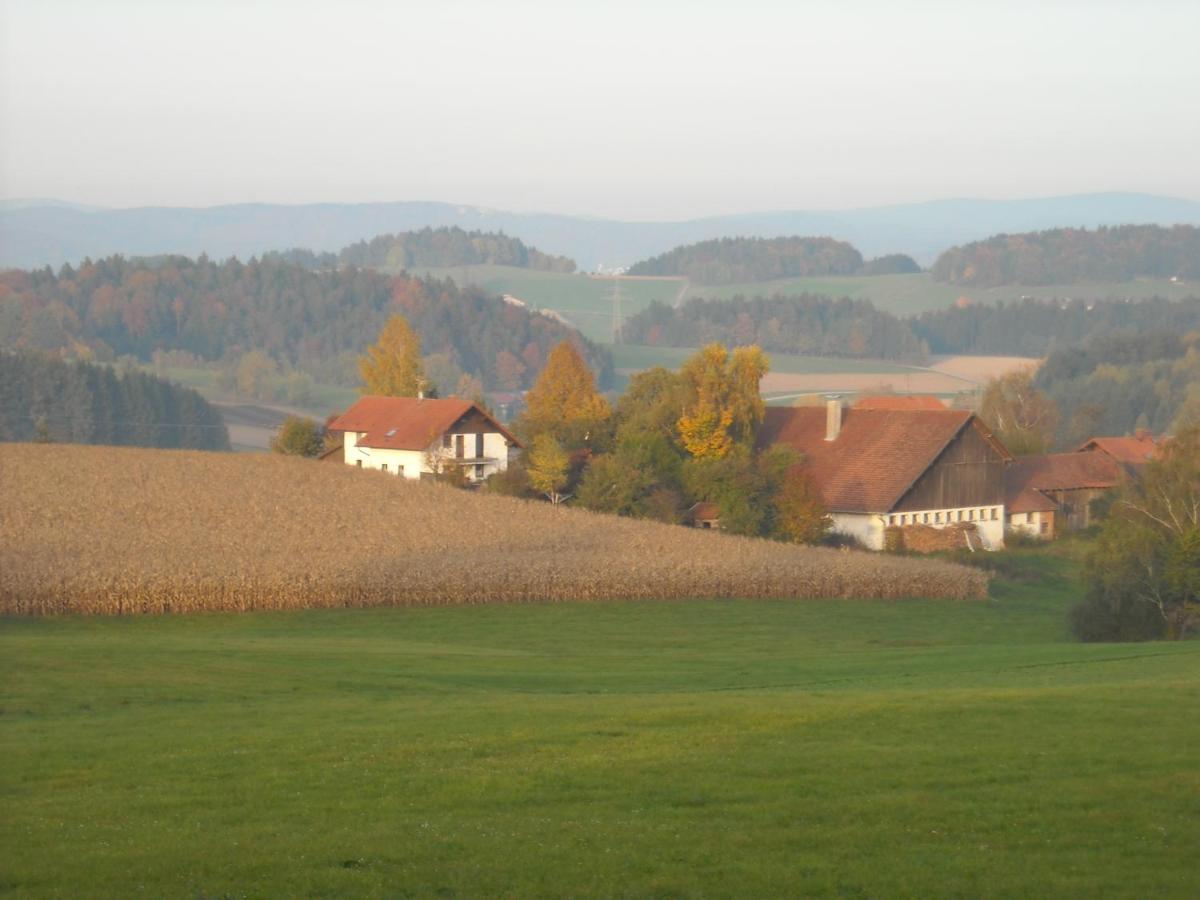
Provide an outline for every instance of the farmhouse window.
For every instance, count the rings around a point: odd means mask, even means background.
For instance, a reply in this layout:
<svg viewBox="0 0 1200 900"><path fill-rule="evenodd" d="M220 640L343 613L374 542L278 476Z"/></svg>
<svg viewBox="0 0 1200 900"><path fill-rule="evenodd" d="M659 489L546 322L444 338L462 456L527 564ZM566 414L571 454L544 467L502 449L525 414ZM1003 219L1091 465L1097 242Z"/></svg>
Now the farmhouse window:
<svg viewBox="0 0 1200 900"><path fill-rule="evenodd" d="M455 436L455 457L462 460L465 456L465 436L461 434Z"/></svg>
<svg viewBox="0 0 1200 900"><path fill-rule="evenodd" d="M356 466L360 468L363 466L363 462L361 459L356 461Z"/></svg>
<svg viewBox="0 0 1200 900"><path fill-rule="evenodd" d="M475 458L482 458L484 454L484 435L480 433L475 434Z"/></svg>
<svg viewBox="0 0 1200 900"><path fill-rule="evenodd" d="M381 466L381 471L386 472L388 471L388 464L386 463L382 463Z"/></svg>
<svg viewBox="0 0 1200 900"><path fill-rule="evenodd" d="M397 474L402 477L405 475L405 467L402 463L397 468Z"/></svg>
<svg viewBox="0 0 1200 900"><path fill-rule="evenodd" d="M451 434L447 433L443 435L442 444L443 448L448 449L451 447L452 438Z"/></svg>
<svg viewBox="0 0 1200 900"><path fill-rule="evenodd" d="M990 517L992 521L996 521L998 516L996 508L992 508Z"/></svg>

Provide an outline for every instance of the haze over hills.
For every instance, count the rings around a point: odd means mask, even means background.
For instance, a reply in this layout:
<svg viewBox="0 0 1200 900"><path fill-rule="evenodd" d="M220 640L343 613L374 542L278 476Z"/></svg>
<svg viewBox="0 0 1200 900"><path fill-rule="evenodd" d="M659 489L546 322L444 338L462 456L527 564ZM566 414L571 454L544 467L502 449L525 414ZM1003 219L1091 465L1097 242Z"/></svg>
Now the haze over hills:
<svg viewBox="0 0 1200 900"><path fill-rule="evenodd" d="M1006 232L1021 232L1068 226L1094 226L1133 223L1200 224L1200 201L1135 193L1099 193L1057 197L1014 200L957 199L846 210L780 211L717 216L676 222L631 222L555 214L523 213L438 202L401 202L350 204L246 204L198 208L151 207L124 209L94 209L52 200L0 202L0 267L33 268L120 253L128 255L179 254L242 257L293 247L335 252L352 243L389 232L455 225L468 229L504 231L546 252L572 257L583 270L627 265L681 245L726 236L771 237L781 235L828 236L851 243L866 256L905 252L927 266L948 247Z"/></svg>

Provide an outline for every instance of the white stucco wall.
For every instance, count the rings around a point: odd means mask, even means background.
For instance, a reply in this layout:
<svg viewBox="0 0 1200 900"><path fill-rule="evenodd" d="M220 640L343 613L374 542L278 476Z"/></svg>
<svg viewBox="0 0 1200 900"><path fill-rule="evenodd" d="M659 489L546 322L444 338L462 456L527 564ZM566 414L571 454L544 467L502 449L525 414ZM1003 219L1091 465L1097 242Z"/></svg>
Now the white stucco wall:
<svg viewBox="0 0 1200 900"><path fill-rule="evenodd" d="M872 514L831 513L835 531L854 537L869 549L882 550L884 546L884 532L887 527L922 524L937 528L960 523L973 523L976 527L983 546L988 549L999 549L1004 546L1005 512L1003 506L986 506L959 509L923 510L902 513Z"/></svg>
<svg viewBox="0 0 1200 900"><path fill-rule="evenodd" d="M382 470L385 465L389 474L400 474L409 479L419 479L423 473L432 474L429 464L429 453L435 453L444 458L449 466L455 464L455 435L451 434L450 448L443 447L440 438L429 451L397 450L360 447L357 442L358 434L346 431L343 436L344 460L346 464L363 468ZM483 480L498 472L506 470L509 458L509 449L503 435L498 432L484 434L484 457L488 459L478 480ZM467 458L474 458L475 446L475 434L464 434L464 450ZM468 477L475 481L476 465L468 465Z"/></svg>
<svg viewBox="0 0 1200 900"><path fill-rule="evenodd" d="M853 537L869 549L878 550L883 550L884 520L882 516L869 514L832 513L833 525L833 530L841 534Z"/></svg>
<svg viewBox="0 0 1200 900"><path fill-rule="evenodd" d="M1053 535L1051 524L1053 514L1042 512L1031 512L1029 513L1013 513L1008 518L1008 530L1021 532L1037 538L1050 539ZM1043 523L1047 523L1047 530L1043 532L1042 527Z"/></svg>

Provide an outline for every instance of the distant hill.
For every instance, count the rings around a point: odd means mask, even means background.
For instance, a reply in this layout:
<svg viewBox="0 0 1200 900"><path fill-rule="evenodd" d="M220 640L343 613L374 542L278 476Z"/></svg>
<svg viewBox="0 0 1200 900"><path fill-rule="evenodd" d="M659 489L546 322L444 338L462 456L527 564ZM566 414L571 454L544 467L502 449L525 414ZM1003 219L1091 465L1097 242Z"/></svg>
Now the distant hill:
<svg viewBox="0 0 1200 900"><path fill-rule="evenodd" d="M575 271L577 265L569 258L547 254L527 245L518 238L495 232L469 231L453 226L378 236L370 241L361 241L343 249L337 259L342 264L396 271L413 267L444 267L496 265L568 274Z"/></svg>
<svg viewBox="0 0 1200 900"><path fill-rule="evenodd" d="M562 340L577 340L603 385L611 376L611 358L564 323L471 287L459 287L449 280L423 279L350 266L315 271L273 254L248 263L176 256L134 259L108 257L76 267L0 272L0 349L28 349L62 353L85 349L100 360L129 355L148 362L156 352L184 352L202 363L234 364L254 352L267 355L262 365L303 372L319 383L357 385L356 358L375 340L389 315L402 312L420 336L428 363L437 364L435 382L444 393L456 390L464 375L490 389L513 390L530 387L551 349Z"/></svg>
<svg viewBox="0 0 1200 900"><path fill-rule="evenodd" d="M642 276L683 276L701 284L717 285L798 277L843 275L854 274L864 263L861 255L852 245L825 237L792 237L766 238L721 238L680 247L631 266L628 274Z"/></svg>
<svg viewBox="0 0 1200 900"><path fill-rule="evenodd" d="M937 281L981 287L1015 284L1026 285L1068 284L1086 281L1127 281L1143 277L1200 279L1200 229L1189 225L1178 225L1168 228L1155 225L1126 225L1094 229L1066 228L1021 234L1000 234L984 240L952 248L941 255L931 270Z"/></svg>
<svg viewBox="0 0 1200 900"><path fill-rule="evenodd" d="M1152 195L1111 193L1005 201L963 199L834 211L785 211L723 216L673 222L627 222L560 215L521 213L436 202L284 205L252 204L198 208L77 209L56 201L21 201L0 206L0 267L37 267L111 255L206 254L219 259L235 254L241 258L294 246L329 253L382 234L451 225L470 230L502 231L546 252L571 257L583 268L624 266L682 245L723 237L772 237L784 234L826 235L852 244L868 257L902 252L927 265L945 249L1000 233L1018 233L1053 228L1145 223L1200 225L1200 202Z"/></svg>

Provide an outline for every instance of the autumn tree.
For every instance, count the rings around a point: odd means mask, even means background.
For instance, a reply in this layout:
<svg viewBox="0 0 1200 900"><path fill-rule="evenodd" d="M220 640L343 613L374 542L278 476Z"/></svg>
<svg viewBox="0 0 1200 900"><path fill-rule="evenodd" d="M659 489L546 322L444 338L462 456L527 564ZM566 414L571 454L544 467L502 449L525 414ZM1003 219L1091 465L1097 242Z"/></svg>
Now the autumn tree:
<svg viewBox="0 0 1200 900"><path fill-rule="evenodd" d="M568 482L570 470L570 457L558 441L547 431L536 436L530 449L526 463L526 470L529 483L533 489L545 495L556 506L570 496L562 493Z"/></svg>
<svg viewBox="0 0 1200 900"><path fill-rule="evenodd" d="M714 343L704 347L686 362L681 373L688 395L688 405L676 423L680 441L691 457L720 459L728 455L735 445L750 446L765 412L758 385L769 368L769 360L758 346L737 347L731 355L724 345Z"/></svg>
<svg viewBox="0 0 1200 900"><path fill-rule="evenodd" d="M983 393L979 415L1010 451L1017 455L1044 453L1052 446L1059 419L1059 412L1055 403L1034 386L1034 371L1026 368L989 380Z"/></svg>
<svg viewBox="0 0 1200 900"><path fill-rule="evenodd" d="M1182 640L1200 621L1200 424L1184 429L1161 447L1158 458L1148 462L1141 477L1128 479L1110 510L1085 570L1087 598L1072 611L1072 625L1077 635L1085 640L1139 640L1164 636Z"/></svg>
<svg viewBox="0 0 1200 900"><path fill-rule="evenodd" d="M280 425L270 442L270 448L274 453L307 457L317 457L325 450L323 429L313 419L296 416L289 416Z"/></svg>
<svg viewBox="0 0 1200 900"><path fill-rule="evenodd" d="M377 343L367 348L367 354L359 359L359 368L363 383L361 393L401 397L414 397L424 390L426 381L422 366L420 340L404 316L397 314L390 317L380 333Z"/></svg>
<svg viewBox="0 0 1200 900"><path fill-rule="evenodd" d="M526 412L519 427L529 437L544 433L550 434L565 447L585 447L594 445L599 431L607 422L611 415L609 404L597 390L594 376L572 342L564 340L552 350L537 381L526 395Z"/></svg>
<svg viewBox="0 0 1200 900"><path fill-rule="evenodd" d="M802 466L792 466L787 473L775 501L776 516L775 527L777 536L794 543L809 544L819 543L832 528L834 522L828 513L812 480Z"/></svg>

